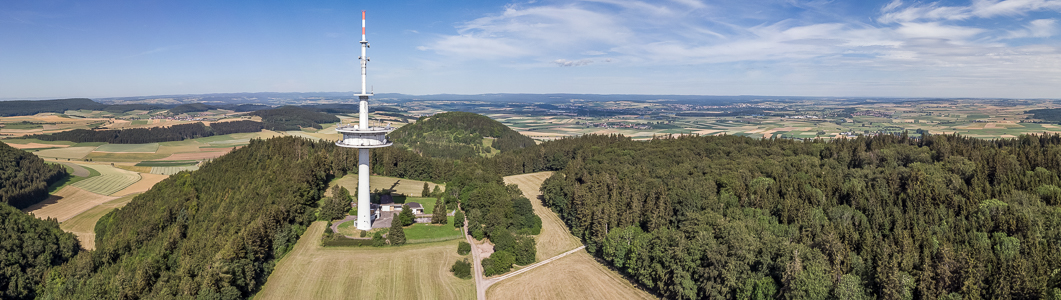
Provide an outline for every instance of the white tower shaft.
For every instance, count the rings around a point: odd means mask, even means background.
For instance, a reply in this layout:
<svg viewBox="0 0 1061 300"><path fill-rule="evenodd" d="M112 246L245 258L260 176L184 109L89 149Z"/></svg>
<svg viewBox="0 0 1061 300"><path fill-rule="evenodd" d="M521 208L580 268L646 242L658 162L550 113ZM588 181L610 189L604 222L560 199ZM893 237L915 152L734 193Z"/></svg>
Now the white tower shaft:
<svg viewBox="0 0 1061 300"><path fill-rule="evenodd" d="M371 230L371 224L370 193L370 186L369 182L370 170L369 164L370 158L370 150L366 148L359 148L358 153L358 216L356 226L359 230ZM367 72L367 63L368 59L367 54L368 43L365 36L365 11L362 11L362 31L360 65L361 63L361 95L359 95L359 125L361 129L368 129L368 92L366 88Z"/></svg>

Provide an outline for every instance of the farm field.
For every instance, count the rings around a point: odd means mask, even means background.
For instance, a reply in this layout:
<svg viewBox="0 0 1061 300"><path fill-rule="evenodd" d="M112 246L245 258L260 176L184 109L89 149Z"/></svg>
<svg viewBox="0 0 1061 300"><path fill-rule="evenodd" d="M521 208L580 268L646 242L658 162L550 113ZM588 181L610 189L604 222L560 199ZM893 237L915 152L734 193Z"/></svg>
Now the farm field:
<svg viewBox="0 0 1061 300"><path fill-rule="evenodd" d="M579 251L526 272L493 284L486 292L487 299L659 299L640 289L619 274L598 263L594 258L584 251Z"/></svg>
<svg viewBox="0 0 1061 300"><path fill-rule="evenodd" d="M370 187L373 189L391 189L395 192L414 197L420 196L423 189L424 181L384 176L372 175L370 178ZM358 184L357 173L353 173L334 180L331 185L339 185L344 187L349 190L352 196L356 199L356 192ZM428 181L429 188L433 190L436 185L440 187L441 190L445 191L445 185L439 185ZM433 206L434 201L430 202Z"/></svg>
<svg viewBox="0 0 1061 300"><path fill-rule="evenodd" d="M178 173L182 171L194 171L199 169L200 166L195 165L191 166L187 166L165 167L151 167L151 174L166 175L172 175Z"/></svg>
<svg viewBox="0 0 1061 300"><path fill-rule="evenodd" d="M60 228L68 232L74 233L81 243L82 247L90 250L94 249L94 229L97 222L102 216L114 209L122 207L131 201L137 194L131 194L123 197L110 200L95 206L68 219L60 223Z"/></svg>
<svg viewBox="0 0 1061 300"><path fill-rule="evenodd" d="M78 187L72 186L66 186L51 195L45 200L23 210L24 212L31 213L35 216L42 219L54 218L61 222L71 218L93 207L117 198L87 191Z"/></svg>
<svg viewBox="0 0 1061 300"><path fill-rule="evenodd" d="M454 261L464 258L456 253L457 241L407 245L399 247L320 247L319 240L325 228L326 222L314 222L303 235L292 251L279 261L260 292L253 298L261 299L475 299L474 280L461 280L448 271Z"/></svg>
<svg viewBox="0 0 1061 300"><path fill-rule="evenodd" d="M168 175L162 175L146 173L139 173L142 179L111 195L121 197L132 194L136 194L145 192L150 189L156 184L169 177Z"/></svg>
<svg viewBox="0 0 1061 300"><path fill-rule="evenodd" d="M159 148L159 143L149 143L147 144L105 144L101 145L94 150L100 152L116 152L120 153L124 152L131 153L152 153L156 152Z"/></svg>
<svg viewBox="0 0 1061 300"><path fill-rule="evenodd" d="M539 190L542 182L554 173L552 171L526 174L503 177L506 184L517 184L523 193L530 201L536 214L542 219L542 230L540 234L535 237L537 244L536 248L538 260L546 259L578 247L582 245L580 241L569 233L568 229L557 215L551 210L543 206L538 198L541 194Z"/></svg>
<svg viewBox="0 0 1061 300"><path fill-rule="evenodd" d="M91 165L90 167L100 173L100 176L93 177L71 184L74 186L85 190L91 192L103 195L110 195L122 190L142 179L139 173L124 170L107 165Z"/></svg>
<svg viewBox="0 0 1061 300"><path fill-rule="evenodd" d="M81 160L90 154L97 147L64 147L66 148L47 149L36 151L34 154L45 159L60 160L64 159Z"/></svg>

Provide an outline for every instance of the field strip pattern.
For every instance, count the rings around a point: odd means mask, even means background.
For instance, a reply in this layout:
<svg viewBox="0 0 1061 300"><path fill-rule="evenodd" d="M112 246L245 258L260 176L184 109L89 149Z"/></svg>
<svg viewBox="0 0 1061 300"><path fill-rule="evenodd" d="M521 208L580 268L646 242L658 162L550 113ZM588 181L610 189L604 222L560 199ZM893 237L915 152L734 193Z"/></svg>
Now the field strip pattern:
<svg viewBox="0 0 1061 300"><path fill-rule="evenodd" d="M182 171L194 171L199 169L198 164L193 166L189 166L167 167L152 167L150 173L154 174L163 175L172 175L178 173Z"/></svg>
<svg viewBox="0 0 1061 300"><path fill-rule="evenodd" d="M77 182L71 185L91 192L103 195L109 195L122 190L142 179L141 174L105 165L93 165L92 168L98 171L101 175Z"/></svg>
<svg viewBox="0 0 1061 300"><path fill-rule="evenodd" d="M487 283L488 286L499 281L504 280L523 273L542 265L549 263L563 257L581 250L585 248L585 246L580 246L580 247L558 255L540 262L535 263L528 266L507 274L505 274L496 278L489 279Z"/></svg>

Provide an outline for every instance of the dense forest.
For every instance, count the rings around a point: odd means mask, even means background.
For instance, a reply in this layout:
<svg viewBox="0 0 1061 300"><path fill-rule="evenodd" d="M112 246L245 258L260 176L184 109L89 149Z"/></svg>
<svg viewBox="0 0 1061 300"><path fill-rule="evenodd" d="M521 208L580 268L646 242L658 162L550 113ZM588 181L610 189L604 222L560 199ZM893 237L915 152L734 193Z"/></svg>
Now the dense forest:
<svg viewBox="0 0 1061 300"><path fill-rule="evenodd" d="M341 120L337 117L330 114L319 112L304 108L292 106L284 106L279 108L255 111L248 114L261 117L266 129L276 131L299 130L302 128L310 128L323 129L320 124L329 123L336 123Z"/></svg>
<svg viewBox="0 0 1061 300"><path fill-rule="evenodd" d="M0 202L21 209L26 208L43 200L48 197L48 186L66 177L68 172L62 165L47 164L40 158L33 154L10 146L0 141Z"/></svg>
<svg viewBox="0 0 1061 300"><path fill-rule="evenodd" d="M1029 110L1025 112L1033 115L1032 118L1050 122L1057 122L1061 123L1061 108L1056 108L1052 109L1041 109Z"/></svg>
<svg viewBox="0 0 1061 300"><path fill-rule="evenodd" d="M198 296L204 299L234 299L249 297L263 284L277 260L289 251L307 225L315 219L315 207L334 171L331 167L332 156L339 148L328 142L311 142L301 138L288 137L266 140L253 140L250 145L203 165L198 171L178 173L159 183L124 207L102 217L95 227L97 250L82 253L53 272L41 293L43 297L55 299L112 299L165 298L179 296Z"/></svg>
<svg viewBox="0 0 1061 300"><path fill-rule="evenodd" d="M43 220L34 217L4 203L0 203L0 299L35 299L37 286L43 283L49 268L63 264L79 253L80 249L80 244L74 235L60 229L59 224L55 219Z"/></svg>
<svg viewBox="0 0 1061 300"><path fill-rule="evenodd" d="M411 149L426 156L455 159L467 158L490 152L492 148L502 152L523 148L535 145L534 140L516 132L501 123L482 115L464 112L449 112L421 118L414 123L403 126L389 134L389 138L397 144ZM485 137L494 138L493 144L489 147L484 146L483 141Z"/></svg>
<svg viewBox="0 0 1061 300"><path fill-rule="evenodd" d="M141 104L109 105L99 103L86 98L70 98L72 99L39 100L3 101L3 105L0 105L0 116L15 116L34 115L40 113L63 113L69 110L90 110L105 111L119 113L134 110L145 110L158 109L159 107L153 105Z"/></svg>
<svg viewBox="0 0 1061 300"><path fill-rule="evenodd" d="M33 138L45 141L99 142L104 142L116 144L134 144L177 141L225 134L261 131L265 125L260 122L245 120L240 121L220 122L207 126L200 122L188 124L182 124L165 127L118 129L110 130L96 130L78 129L49 134L30 135L25 138Z"/></svg>
<svg viewBox="0 0 1061 300"><path fill-rule="evenodd" d="M559 164L565 165L542 185L544 204L557 212L575 235L583 238L587 250L649 289L669 298L842 299L1023 299L1061 297L1061 197L1061 136L1022 136L1018 139L988 141L949 135L932 135L919 139L884 134L878 137L807 142L774 139L760 140L733 136L661 138L642 143L618 136L588 136L545 143L539 148L496 168L554 169Z"/></svg>
<svg viewBox="0 0 1061 300"><path fill-rule="evenodd" d="M176 115L195 112L204 112L208 111L212 109L218 109L215 107L201 103L191 103L189 104L185 104L179 105L168 110L170 114Z"/></svg>

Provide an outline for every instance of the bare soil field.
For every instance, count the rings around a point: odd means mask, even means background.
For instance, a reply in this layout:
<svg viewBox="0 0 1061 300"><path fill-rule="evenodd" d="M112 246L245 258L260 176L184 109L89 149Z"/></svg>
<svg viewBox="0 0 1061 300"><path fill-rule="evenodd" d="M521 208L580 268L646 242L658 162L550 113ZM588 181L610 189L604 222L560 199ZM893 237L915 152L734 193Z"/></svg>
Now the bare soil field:
<svg viewBox="0 0 1061 300"><path fill-rule="evenodd" d="M133 194L105 202L66 220L60 223L60 228L68 232L74 233L81 243L82 247L90 250L94 249L94 229L97 222L102 216L114 209L122 207L131 201L137 194Z"/></svg>
<svg viewBox="0 0 1061 300"><path fill-rule="evenodd" d="M107 196L89 192L80 188L72 186L66 186L52 195L48 199L22 210L25 212L30 213L37 217L42 219L53 218L57 219L61 222L65 221L93 207L117 198L118 197Z"/></svg>
<svg viewBox="0 0 1061 300"><path fill-rule="evenodd" d="M326 226L326 222L314 222L303 235L293 250L280 260L264 286L254 299L472 299L476 296L473 280L458 279L449 272L449 268L456 260L464 258L456 253L458 240L435 243L417 244L398 247L320 247L319 240Z"/></svg>
<svg viewBox="0 0 1061 300"><path fill-rule="evenodd" d="M548 208L544 207L539 199L540 193L540 185L554 172L541 172L504 177L505 184L517 184L526 198L530 199L535 213L542 219L542 230L540 234L534 238L537 240L537 256L539 260L548 258L578 247L582 245L579 240L570 234L567 228L557 215Z"/></svg>

